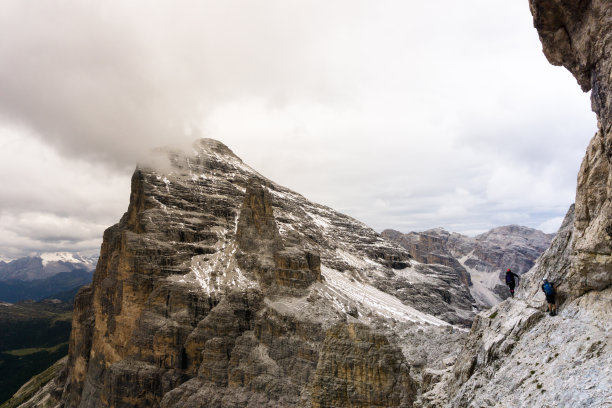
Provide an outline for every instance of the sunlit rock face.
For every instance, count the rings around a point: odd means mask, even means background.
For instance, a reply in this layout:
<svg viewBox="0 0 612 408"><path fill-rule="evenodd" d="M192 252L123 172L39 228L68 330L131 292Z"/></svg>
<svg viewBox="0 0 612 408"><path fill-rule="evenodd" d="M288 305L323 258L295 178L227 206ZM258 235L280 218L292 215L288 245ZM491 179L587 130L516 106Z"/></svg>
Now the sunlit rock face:
<svg viewBox="0 0 612 408"><path fill-rule="evenodd" d="M222 143L204 138L186 150L160 149L134 171L129 209L119 223L106 230L92 286L81 290L76 300L67 371L56 382L64 387L59 400L66 407L239 407L410 406L421 397L420 381L426 370L443 369L458 351L456 345L465 333L453 325L468 325L475 313L469 291L454 274L414 262L407 251L361 223L276 184L249 168ZM425 339L436 344L424 347Z"/></svg>
<svg viewBox="0 0 612 408"><path fill-rule="evenodd" d="M590 290L602 290L612 284L612 88L612 5L606 0L530 0L530 6L546 57L553 65L563 65L573 74L584 91L591 91L592 108L598 119L598 130L589 145L579 173L576 200L575 232L571 273L567 277L565 289L575 297Z"/></svg>
<svg viewBox="0 0 612 408"><path fill-rule="evenodd" d="M573 299L568 292L560 290L557 297L560 308L559 316L549 316L545 311L545 299L540 287L544 277L555 283L563 283L570 270L574 233L574 207L572 206L551 246L537 261L535 265L522 279L514 299L509 299L478 315L453 367L439 373L434 384L425 390L422 400L425 407L516 407L535 406L604 407L609 405L612 386L612 352L609 332L612 328L612 288L590 292Z"/></svg>

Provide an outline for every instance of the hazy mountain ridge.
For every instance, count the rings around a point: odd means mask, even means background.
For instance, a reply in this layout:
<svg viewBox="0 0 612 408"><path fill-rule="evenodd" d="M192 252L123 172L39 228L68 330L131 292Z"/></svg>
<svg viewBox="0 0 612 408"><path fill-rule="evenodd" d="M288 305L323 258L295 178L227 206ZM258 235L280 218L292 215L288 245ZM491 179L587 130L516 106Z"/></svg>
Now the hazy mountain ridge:
<svg viewBox="0 0 612 408"><path fill-rule="evenodd" d="M13 279L7 280L0 282L0 301L13 303L25 300L34 300L39 301L57 294L64 300L75 296L70 296L69 292L75 292L80 287L91 283L94 272L77 268L68 272L61 272L53 275L47 278L28 281Z"/></svg>
<svg viewBox="0 0 612 408"><path fill-rule="evenodd" d="M49 278L59 273L75 271L76 269L88 271L92 271L96 268L97 256L83 256L77 253L59 252L54 253L45 253L35 256L19 258L6 262L0 261L0 281L16 280L25 281L31 281Z"/></svg>

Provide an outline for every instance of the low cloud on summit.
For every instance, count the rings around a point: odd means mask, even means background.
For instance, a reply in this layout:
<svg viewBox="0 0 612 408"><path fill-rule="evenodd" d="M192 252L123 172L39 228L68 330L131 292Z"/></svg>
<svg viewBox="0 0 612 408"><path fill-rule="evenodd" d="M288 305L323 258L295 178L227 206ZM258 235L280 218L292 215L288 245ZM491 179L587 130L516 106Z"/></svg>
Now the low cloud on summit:
<svg viewBox="0 0 612 408"><path fill-rule="evenodd" d="M429 2L399 1L185 1L82 2L78 1L29 2L9 0L0 3L0 183L0 256L10 257L50 250L98 251L103 229L118 221L128 204L130 175L136 162L152 147L189 141L201 136L219 139L260 173L321 203L337 208L377 229L392 228L405 232L441 226L456 232L475 233L503 224L521 224L554 231L574 197L577 169L596 124L587 97L565 69L550 66L543 55L527 4L485 0Z"/></svg>

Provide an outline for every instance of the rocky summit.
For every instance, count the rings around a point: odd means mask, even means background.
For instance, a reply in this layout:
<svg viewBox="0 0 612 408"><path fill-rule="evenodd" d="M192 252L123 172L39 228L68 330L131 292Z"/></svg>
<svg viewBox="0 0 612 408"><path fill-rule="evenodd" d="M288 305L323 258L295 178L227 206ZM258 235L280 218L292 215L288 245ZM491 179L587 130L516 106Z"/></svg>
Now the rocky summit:
<svg viewBox="0 0 612 408"><path fill-rule="evenodd" d="M389 407L407 407L420 400L423 372L445 368L457 352L456 344L466 333L462 326L470 324L475 312L474 301L459 274L415 262L407 251L356 220L309 200L259 175L220 142L203 138L187 150L159 149L133 173L129 208L119 223L106 230L93 283L76 296L68 363L49 398L66 407Z"/></svg>
<svg viewBox="0 0 612 408"><path fill-rule="evenodd" d="M504 279L507 268L520 275L530 270L539 256L548 248L555 235L544 233L535 229L516 225L510 225L496 228L474 237L470 237L457 233L450 233L442 228L437 228L421 232L412 232L405 234L389 229L382 232L383 236L398 243L409 251L414 260L424 263L443 265L452 269L462 278L462 282L468 287L473 297L481 307L488 308L507 298L510 294Z"/></svg>

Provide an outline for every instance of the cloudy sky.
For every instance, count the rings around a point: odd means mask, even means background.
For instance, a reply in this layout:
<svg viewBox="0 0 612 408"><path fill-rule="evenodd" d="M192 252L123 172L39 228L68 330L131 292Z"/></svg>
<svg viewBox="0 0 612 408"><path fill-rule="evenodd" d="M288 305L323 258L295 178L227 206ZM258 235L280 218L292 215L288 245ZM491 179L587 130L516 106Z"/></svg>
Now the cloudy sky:
<svg viewBox="0 0 612 408"><path fill-rule="evenodd" d="M597 125L588 100L567 70L547 64L526 1L489 0L377 1L340 0L108 1L42 1L2 0L0 12L0 257L10 258L50 250L98 252L103 229L118 221L128 204L130 175L138 159L152 147L188 141L201 136L221 140L259 172L311 199L352 215L379 231L390 227L407 233L439 226L471 235L499 225L520 224L554 232L574 197L578 167Z"/></svg>

